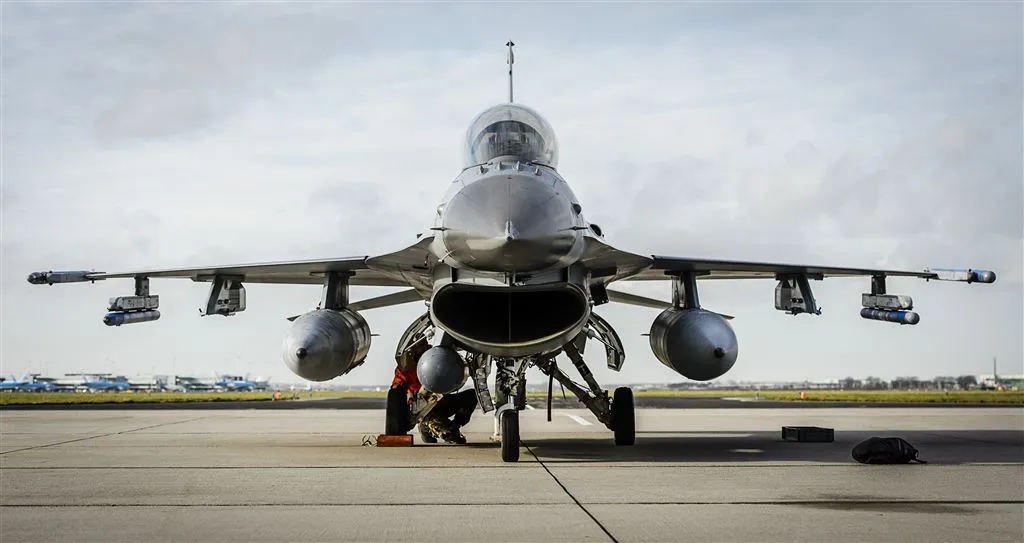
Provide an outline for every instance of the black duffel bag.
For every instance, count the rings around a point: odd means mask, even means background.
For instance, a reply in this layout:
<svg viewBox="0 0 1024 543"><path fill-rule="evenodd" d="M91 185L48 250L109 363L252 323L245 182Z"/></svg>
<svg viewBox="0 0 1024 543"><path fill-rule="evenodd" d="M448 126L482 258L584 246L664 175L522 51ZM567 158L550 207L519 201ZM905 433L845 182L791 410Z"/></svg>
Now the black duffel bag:
<svg viewBox="0 0 1024 543"><path fill-rule="evenodd" d="M896 437L883 438L879 437L872 437L854 446L852 456L857 462L867 464L905 464L913 462L928 463L918 458L919 451L904 439Z"/></svg>

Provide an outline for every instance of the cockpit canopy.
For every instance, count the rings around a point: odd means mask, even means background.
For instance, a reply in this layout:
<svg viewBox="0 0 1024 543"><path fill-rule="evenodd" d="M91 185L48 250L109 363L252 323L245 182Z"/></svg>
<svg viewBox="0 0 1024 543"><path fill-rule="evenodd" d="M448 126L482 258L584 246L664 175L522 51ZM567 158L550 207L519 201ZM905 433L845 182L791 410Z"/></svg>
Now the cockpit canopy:
<svg viewBox="0 0 1024 543"><path fill-rule="evenodd" d="M496 157L507 156L515 157L524 162L531 162L557 168L558 156L557 142L552 128L537 112L523 105L509 103L491 107L477 116L467 131L465 153L465 168L484 163Z"/></svg>

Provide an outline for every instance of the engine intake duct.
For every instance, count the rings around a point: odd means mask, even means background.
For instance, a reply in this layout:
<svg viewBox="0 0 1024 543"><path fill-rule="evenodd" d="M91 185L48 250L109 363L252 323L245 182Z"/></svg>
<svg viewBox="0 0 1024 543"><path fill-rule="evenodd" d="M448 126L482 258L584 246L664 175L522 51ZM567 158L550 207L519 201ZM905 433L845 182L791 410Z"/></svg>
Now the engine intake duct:
<svg viewBox="0 0 1024 543"><path fill-rule="evenodd" d="M570 283L507 287L486 286L454 283L442 287L434 294L430 307L432 319L440 327L468 346L485 353L503 356L520 356L558 348L579 332L589 317L590 309L585 295L581 289Z"/></svg>

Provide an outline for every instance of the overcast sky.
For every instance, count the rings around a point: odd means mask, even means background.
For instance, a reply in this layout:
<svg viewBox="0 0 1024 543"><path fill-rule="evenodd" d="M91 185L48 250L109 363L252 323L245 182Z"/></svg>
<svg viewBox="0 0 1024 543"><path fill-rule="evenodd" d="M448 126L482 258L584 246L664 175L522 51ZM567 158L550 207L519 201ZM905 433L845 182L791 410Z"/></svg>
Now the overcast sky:
<svg viewBox="0 0 1024 543"><path fill-rule="evenodd" d="M126 375L175 372L208 377L216 371L299 381L280 361L287 316L314 309L321 293L317 286L247 285L249 309L235 317L198 317L209 286L184 280L152 280L164 316L157 322L108 329L101 321L108 296L132 294L131 281L33 287L24 280L30 271L53 269L123 270L376 254L412 244L460 168L462 134L476 113L507 98L504 42L516 41L516 99L546 115L559 138L561 171L582 202L586 218L602 226L610 244L639 253L871 267L975 266L998 271L994 286L890 279L889 292L912 295L922 318L916 328L860 319L858 312L868 279L839 279L812 283L824 315L791 317L773 309L773 281L703 282L700 301L708 309L733 314L741 355L726 380L785 380L989 373L995 356L1003 373L1022 373L1022 8L1020 3L698 4L191 4L9 3L2 4L2 374L114 371ZM628 359L620 376L603 368L602 348L587 352L603 382L682 381L652 356L645 334L657 310L608 305L598 308L623 337ZM366 312L375 336L367 363L340 381L352 384L389 383L397 337L424 308L416 304ZM621 284L621 290L668 299L668 283ZM356 299L386 293L387 288L353 288Z"/></svg>

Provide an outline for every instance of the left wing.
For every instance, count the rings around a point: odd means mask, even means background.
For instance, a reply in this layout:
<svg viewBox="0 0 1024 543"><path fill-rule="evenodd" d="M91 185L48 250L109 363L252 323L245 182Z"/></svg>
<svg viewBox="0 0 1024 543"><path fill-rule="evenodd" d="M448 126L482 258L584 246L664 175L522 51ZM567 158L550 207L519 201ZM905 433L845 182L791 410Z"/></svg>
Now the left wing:
<svg viewBox="0 0 1024 543"><path fill-rule="evenodd" d="M646 280L663 279L687 271L698 273L700 279L741 279L774 278L780 275L805 275L811 279L822 279L830 277L858 277L862 276L901 277L914 277L929 280L940 280L991 283L995 281L995 273L989 270L971 269L926 268L920 271L862 268L855 268L742 261L718 260L661 256L655 255L652 259L652 266L628 279L633 280Z"/></svg>
<svg viewBox="0 0 1024 543"><path fill-rule="evenodd" d="M809 281L835 277L870 276L870 292L863 294L861 316L868 319L888 321L903 324L916 324L921 317L913 311L912 297L886 293L886 277L913 277L928 280L993 283L997 277L993 271L973 268L961 269L936 268L917 271L823 266L659 256L646 257L618 250L597 239L587 237L588 246L583 259L590 270L593 282L602 288L616 280L673 280L672 304L603 288L605 300L649 307L699 308L697 279L751 279L764 278L778 281L775 291L775 308L793 314L805 313L820 314L820 309L814 297Z"/></svg>
<svg viewBox="0 0 1024 543"><path fill-rule="evenodd" d="M929 280L938 280L987 283L993 283L997 277L993 271L980 269L926 268L920 271L824 266L746 261L718 260L712 259L662 256L656 255L649 257L622 251L594 238L588 238L588 249L584 259L589 268L601 271L606 283L618 280L667 280L686 272L693 272L698 279L753 279L803 275L810 279L822 279L832 277L914 277Z"/></svg>

